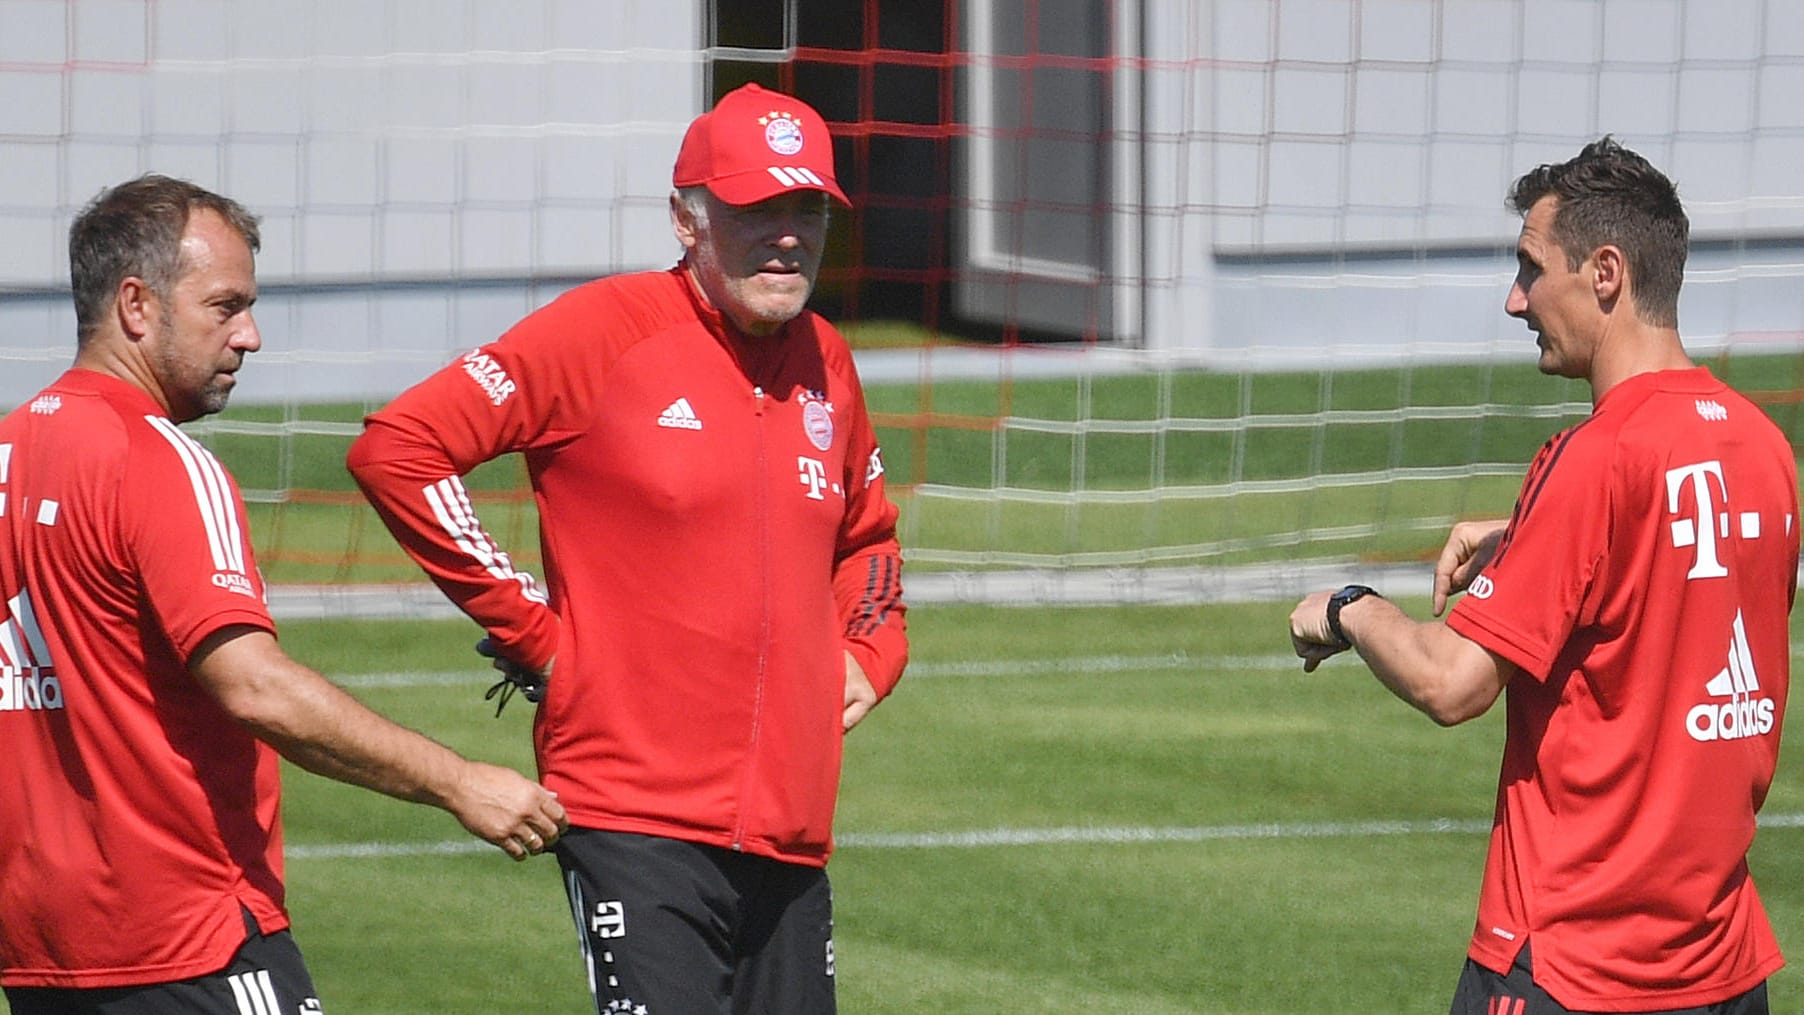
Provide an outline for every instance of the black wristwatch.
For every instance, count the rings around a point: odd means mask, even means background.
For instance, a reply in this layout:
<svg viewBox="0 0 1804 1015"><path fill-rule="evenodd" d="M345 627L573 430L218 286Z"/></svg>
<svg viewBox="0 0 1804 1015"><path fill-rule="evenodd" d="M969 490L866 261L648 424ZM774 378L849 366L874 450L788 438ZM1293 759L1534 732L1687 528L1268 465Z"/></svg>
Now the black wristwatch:
<svg viewBox="0 0 1804 1015"><path fill-rule="evenodd" d="M1366 585L1350 584L1331 595L1326 605L1326 619L1329 630L1339 642L1342 647L1349 648L1353 645L1343 631L1340 621L1341 610L1349 604L1369 595L1381 595L1374 589Z"/></svg>

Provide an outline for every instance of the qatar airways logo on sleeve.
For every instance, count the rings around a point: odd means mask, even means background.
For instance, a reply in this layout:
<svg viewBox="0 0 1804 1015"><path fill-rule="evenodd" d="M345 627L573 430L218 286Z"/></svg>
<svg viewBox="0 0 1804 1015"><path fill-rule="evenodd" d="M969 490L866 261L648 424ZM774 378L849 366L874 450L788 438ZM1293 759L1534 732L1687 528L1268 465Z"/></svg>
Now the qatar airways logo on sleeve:
<svg viewBox="0 0 1804 1015"><path fill-rule="evenodd" d="M257 593L248 575L234 571L222 571L212 574L211 582L214 586L223 590L256 599Z"/></svg>
<svg viewBox="0 0 1804 1015"><path fill-rule="evenodd" d="M493 405L499 407L517 390L517 386L504 369L495 359L479 350L473 350L464 356L461 362L463 371L480 386Z"/></svg>

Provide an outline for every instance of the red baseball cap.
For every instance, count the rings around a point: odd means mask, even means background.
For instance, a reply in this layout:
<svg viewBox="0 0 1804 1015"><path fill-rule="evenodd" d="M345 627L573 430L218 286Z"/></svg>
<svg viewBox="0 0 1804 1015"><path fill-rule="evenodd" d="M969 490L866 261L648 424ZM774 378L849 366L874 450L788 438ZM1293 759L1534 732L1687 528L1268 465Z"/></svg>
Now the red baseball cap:
<svg viewBox="0 0 1804 1015"><path fill-rule="evenodd" d="M835 179L832 141L823 118L802 100L750 83L724 95L712 110L697 117L687 130L675 164L672 183L679 188L704 185L719 199L731 205L749 205L798 189L821 190L849 207L850 203Z"/></svg>

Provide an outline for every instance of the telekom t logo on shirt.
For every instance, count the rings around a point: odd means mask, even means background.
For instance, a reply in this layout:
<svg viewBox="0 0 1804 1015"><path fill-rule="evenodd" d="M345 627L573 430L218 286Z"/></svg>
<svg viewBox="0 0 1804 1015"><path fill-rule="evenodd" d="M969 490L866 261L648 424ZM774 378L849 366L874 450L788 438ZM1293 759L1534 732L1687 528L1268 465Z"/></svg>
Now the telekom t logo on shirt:
<svg viewBox="0 0 1804 1015"><path fill-rule="evenodd" d="M1668 470L1665 474L1668 509L1673 514L1680 513L1684 490L1691 489L1691 515L1673 521L1671 527L1674 547L1696 547L1693 565L1686 575L1688 579L1723 577L1729 573L1717 556L1717 540L1728 537L1730 517L1727 511L1727 492L1720 461L1714 460ZM1741 534L1745 539L1759 536L1759 515L1755 511L1740 515Z"/></svg>

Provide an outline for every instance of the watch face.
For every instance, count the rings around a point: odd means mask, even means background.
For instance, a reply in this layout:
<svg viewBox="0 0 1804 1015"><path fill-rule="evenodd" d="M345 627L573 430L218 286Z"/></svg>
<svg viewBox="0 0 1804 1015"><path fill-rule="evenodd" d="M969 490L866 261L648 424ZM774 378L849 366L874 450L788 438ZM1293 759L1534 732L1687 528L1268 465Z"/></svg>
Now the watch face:
<svg viewBox="0 0 1804 1015"><path fill-rule="evenodd" d="M1344 606L1368 595L1376 594L1375 590L1369 587L1356 585L1346 587L1332 594L1326 609L1328 625L1332 634L1344 644L1351 645L1339 622L1339 613Z"/></svg>

